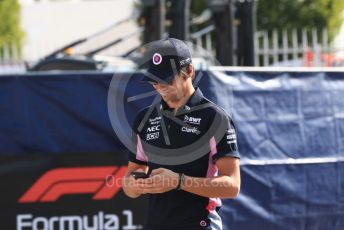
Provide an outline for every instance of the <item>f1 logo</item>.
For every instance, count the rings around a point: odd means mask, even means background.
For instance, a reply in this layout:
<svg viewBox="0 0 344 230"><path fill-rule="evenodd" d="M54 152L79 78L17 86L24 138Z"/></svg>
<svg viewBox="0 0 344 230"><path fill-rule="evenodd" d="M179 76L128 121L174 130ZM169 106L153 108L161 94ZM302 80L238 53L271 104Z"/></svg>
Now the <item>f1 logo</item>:
<svg viewBox="0 0 344 230"><path fill-rule="evenodd" d="M53 202L59 199L61 196L69 194L94 194L92 198L94 200L104 200L113 198L121 188L121 179L125 174L127 170L126 166L117 167L115 166L105 166L103 167L84 167L64 168L52 169L44 174L32 185L18 201L20 203L47 202ZM116 183L114 183L110 186L105 182L110 177L115 178Z"/></svg>

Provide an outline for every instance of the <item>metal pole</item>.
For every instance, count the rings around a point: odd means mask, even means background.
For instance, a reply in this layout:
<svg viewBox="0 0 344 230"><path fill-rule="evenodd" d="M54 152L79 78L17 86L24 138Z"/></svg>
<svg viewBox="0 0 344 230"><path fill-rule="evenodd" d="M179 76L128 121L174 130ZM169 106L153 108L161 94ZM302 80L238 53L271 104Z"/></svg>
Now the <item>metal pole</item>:
<svg viewBox="0 0 344 230"><path fill-rule="evenodd" d="M209 0L208 4L212 12L212 18L214 22L215 26L216 48L216 57L222 65L232 66L237 64L235 54L236 41L234 35L235 31L234 26L234 7L233 0Z"/></svg>
<svg viewBox="0 0 344 230"><path fill-rule="evenodd" d="M171 1L171 14L172 24L170 28L169 36L183 40L188 40L190 35L189 33L190 19L189 20L190 12L191 0L175 0Z"/></svg>
<svg viewBox="0 0 344 230"><path fill-rule="evenodd" d="M142 1L144 8L143 12L143 16L145 20L144 41L146 43L163 38L163 34L165 33L165 15L166 13L165 0L142 0Z"/></svg>

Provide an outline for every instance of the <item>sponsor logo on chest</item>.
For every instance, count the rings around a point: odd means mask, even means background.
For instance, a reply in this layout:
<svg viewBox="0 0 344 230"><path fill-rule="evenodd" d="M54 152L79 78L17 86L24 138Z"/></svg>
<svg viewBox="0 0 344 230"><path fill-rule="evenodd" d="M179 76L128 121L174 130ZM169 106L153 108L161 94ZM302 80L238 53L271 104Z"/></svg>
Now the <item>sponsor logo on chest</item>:
<svg viewBox="0 0 344 230"><path fill-rule="evenodd" d="M156 117L154 118L150 118L149 121L150 126L151 125L155 125L160 124L161 118L162 117Z"/></svg>
<svg viewBox="0 0 344 230"><path fill-rule="evenodd" d="M146 132L146 139L147 141L150 140L158 139L159 137L159 132L161 127L160 123L161 119L161 117L156 117L148 120L151 126L147 127Z"/></svg>
<svg viewBox="0 0 344 230"><path fill-rule="evenodd" d="M183 132L196 134L196 135L200 134L200 131L195 127L190 128L186 127L182 127L181 130Z"/></svg>
<svg viewBox="0 0 344 230"><path fill-rule="evenodd" d="M146 132L148 133L153 132L160 131L160 125L154 125L156 126L152 126L148 127Z"/></svg>
<svg viewBox="0 0 344 230"><path fill-rule="evenodd" d="M194 124L199 125L201 121L201 118L197 118L185 115L184 118L184 122Z"/></svg>
<svg viewBox="0 0 344 230"><path fill-rule="evenodd" d="M148 133L146 136L146 140L152 140L160 138L159 137L159 132L156 132L152 133Z"/></svg>

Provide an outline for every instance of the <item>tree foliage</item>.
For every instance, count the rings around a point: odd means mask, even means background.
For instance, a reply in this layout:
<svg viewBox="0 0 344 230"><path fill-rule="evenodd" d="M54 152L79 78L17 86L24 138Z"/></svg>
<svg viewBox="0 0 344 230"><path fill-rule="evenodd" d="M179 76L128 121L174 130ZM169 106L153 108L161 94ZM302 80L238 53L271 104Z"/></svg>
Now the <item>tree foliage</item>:
<svg viewBox="0 0 344 230"><path fill-rule="evenodd" d="M20 55L20 51L21 43L23 39L24 35L20 25L20 6L17 0L0 0L0 55L2 55L4 46L5 47L6 45L9 49L11 55L15 54L14 53L13 47L17 47L16 48L19 53L17 54Z"/></svg>
<svg viewBox="0 0 344 230"><path fill-rule="evenodd" d="M319 30L326 28L328 29L330 41L331 40L340 27L343 22L344 0L255 0L257 9L257 30L261 30L284 29L288 30L293 29L302 29L306 28L311 29L315 28ZM191 6L192 15L199 15L207 6L207 0L193 0Z"/></svg>
<svg viewBox="0 0 344 230"><path fill-rule="evenodd" d="M281 28L289 30L290 29L299 29L308 28L310 29L315 28L319 30L324 28L328 28L329 37L331 41L343 22L344 0L258 0L257 11L257 30L269 30Z"/></svg>

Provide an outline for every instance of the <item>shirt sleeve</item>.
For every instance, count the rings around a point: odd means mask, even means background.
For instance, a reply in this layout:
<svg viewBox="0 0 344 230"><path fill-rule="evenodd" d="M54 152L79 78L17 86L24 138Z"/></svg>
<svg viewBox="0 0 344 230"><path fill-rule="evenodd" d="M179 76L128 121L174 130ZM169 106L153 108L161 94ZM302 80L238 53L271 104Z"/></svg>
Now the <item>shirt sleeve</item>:
<svg viewBox="0 0 344 230"><path fill-rule="evenodd" d="M132 129L132 135L131 139L132 147L130 151L129 149L128 160L131 162L142 165L147 165L148 159L145 153L142 145L142 141L140 137L139 133L137 130L140 120L141 122L140 116L137 116L137 117L134 122Z"/></svg>
<svg viewBox="0 0 344 230"><path fill-rule="evenodd" d="M218 137L218 141L215 136L210 139L210 145L211 153L213 161L215 161L220 158L222 157L229 156L231 157L240 158L240 155L238 151L236 129L234 123L230 117L226 115L225 119L226 121L226 125L222 131L222 136Z"/></svg>

